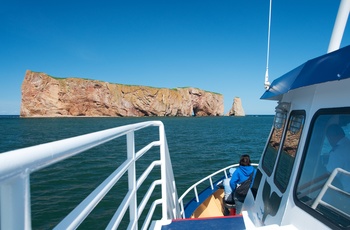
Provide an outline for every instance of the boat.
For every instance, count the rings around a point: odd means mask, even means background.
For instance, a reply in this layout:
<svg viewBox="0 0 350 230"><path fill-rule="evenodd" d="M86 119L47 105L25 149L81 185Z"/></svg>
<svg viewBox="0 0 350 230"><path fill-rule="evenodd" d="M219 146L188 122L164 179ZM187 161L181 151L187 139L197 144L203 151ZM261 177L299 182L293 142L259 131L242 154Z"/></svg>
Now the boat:
<svg viewBox="0 0 350 230"><path fill-rule="evenodd" d="M339 145L350 143L345 139L350 137L350 90L350 45L339 49L341 36L350 8L350 0L342 0L328 53L310 60L299 66L267 85L261 99L276 101L275 115L270 133L258 164L253 164L256 168L256 176L244 202L242 215L235 215L233 205L229 216L224 216L223 211L225 205L222 201L223 191L216 185L223 179L228 177L229 170L239 165L229 165L212 173L188 188L183 195L178 196L164 126L161 121L148 121L119 127L21 149L11 151L0 154L0 219L1 229L31 229L30 174L65 159L119 138L125 139L125 161L120 165L55 227L55 229L77 229L108 192L126 177L128 188L120 203L116 205L106 229L226 229L350 229L350 149ZM150 136L150 141L141 146L135 141L137 132L143 131L156 133ZM137 166L137 162L155 152L158 157L140 172ZM334 145L333 140L340 132L343 134L341 143ZM160 174L150 181L149 175L155 171ZM147 190L139 189L146 184Z"/></svg>

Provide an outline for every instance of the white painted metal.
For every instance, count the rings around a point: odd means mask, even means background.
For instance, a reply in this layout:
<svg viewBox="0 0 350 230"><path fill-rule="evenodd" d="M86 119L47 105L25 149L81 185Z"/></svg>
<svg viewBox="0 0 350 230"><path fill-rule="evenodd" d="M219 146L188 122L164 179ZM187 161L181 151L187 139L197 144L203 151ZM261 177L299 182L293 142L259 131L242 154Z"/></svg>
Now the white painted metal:
<svg viewBox="0 0 350 230"><path fill-rule="evenodd" d="M319 204L323 204L327 206L327 207L331 206L334 210L336 210L346 216L350 217L350 214L342 212L342 211L322 200L328 189L330 189L338 191L338 193L343 194L344 194L349 197L350 197L350 194L344 190L341 189L333 185L332 184L333 180L334 180L338 173L341 173L349 177L350 177L350 172L347 171L341 168L335 168L324 185L322 189L317 197L311 207L314 209L316 209Z"/></svg>
<svg viewBox="0 0 350 230"><path fill-rule="evenodd" d="M150 210L147 215L146 218L146 219L141 229L143 230L147 229L147 228L150 224L151 219L157 205L161 205L162 204L162 200L158 199L159 200L155 200L152 204L150 208ZM154 227L150 227L149 229L154 229ZM166 220L168 223L169 225L169 220L171 219Z"/></svg>
<svg viewBox="0 0 350 230"><path fill-rule="evenodd" d="M291 106L290 110L305 110L306 114L305 124L303 133L301 136L300 143L296 157L293 172L291 176L290 183L287 188L281 201L283 208L279 209L275 216L269 216L267 220L264 223L265 225L276 224L280 226L289 225L295 226L299 229L329 229L329 227L319 220L307 213L296 205L294 200L293 193L297 177L298 169L302 161L303 153L307 136L308 130L314 114L319 110L323 108L349 107L349 97L350 79L344 79L344 80L328 82L304 87L289 91L289 92L283 95L281 102L291 102ZM251 206L247 208L250 220L254 223L255 228L261 226L260 222L264 205L262 197L262 189L259 189L255 198L246 196L245 204L250 202ZM264 184L263 184L266 180L271 186L271 190L270 194L274 192L279 196L283 196L274 183L274 174L268 177L262 168L260 171L263 172L261 180L260 188L263 188Z"/></svg>
<svg viewBox="0 0 350 230"><path fill-rule="evenodd" d="M268 33L267 48L266 66L265 79L264 85L265 89L265 90L269 89L270 85L269 78L269 74L268 70L269 66L270 46L271 23L272 7L272 0L270 0L269 9L268 29Z"/></svg>
<svg viewBox="0 0 350 230"><path fill-rule="evenodd" d="M129 213L130 223L132 223L131 229L138 229L138 225L137 221L138 217L137 204L136 174L135 155L135 149L134 132L131 132L127 134L127 157L128 159L132 159L131 163L128 169L128 189L131 193L131 197L129 207ZM107 229L109 228L110 224L113 224L111 229L117 229L117 225L114 225L112 220L108 225ZM122 215L118 215L120 216L124 216L124 214Z"/></svg>
<svg viewBox="0 0 350 230"><path fill-rule="evenodd" d="M0 187L1 191L0 196L0 205L1 214L5 218L1 217L0 222L1 224L0 229L29 229L31 226L30 197L29 175L25 175L26 173L23 175L19 175L14 178L6 183L5 183Z"/></svg>
<svg viewBox="0 0 350 230"><path fill-rule="evenodd" d="M163 143L160 147L160 156L162 164L164 164L165 161L166 163L165 151L166 153L165 146L166 141L165 138L165 133L164 129L160 130L159 129L160 142ZM163 220L167 220L168 218L167 212L168 210L168 204L166 200L163 201L162 218ZM167 178L166 174L167 174L165 167L161 167L162 183L166 184L170 183L171 185L171 181L167 181L166 178ZM167 195L167 189L163 186L161 192L163 194L161 195L166 197ZM172 196L168 197L171 198L171 197ZM177 202L176 200L175 202Z"/></svg>
<svg viewBox="0 0 350 230"><path fill-rule="evenodd" d="M332 34L328 49L328 53L336 50L339 49L343 35L347 22L350 9L350 0L342 0L340 5L335 23Z"/></svg>
<svg viewBox="0 0 350 230"><path fill-rule="evenodd" d="M163 219L169 219L176 218L180 216L177 200L177 194L163 124L159 121L150 121L106 130L76 137L31 147L7 152L0 154L0 187L1 229L31 229L30 190L30 173L80 153L91 148L122 136L127 136L127 160L121 165L99 186L87 197L65 218L56 227L56 229L76 229L100 201L126 172L128 176L129 191L114 215L107 229L116 229L125 213L129 209L131 223L129 225L128 229L138 229L137 221L143 210L150 196L150 192L146 192L147 195L138 207L136 198L138 189L153 167L157 166L161 166L161 177L160 181L156 181L153 186L161 185L162 189L162 197L154 202L143 225L143 228L147 228L156 205L162 204ZM135 152L134 132L150 126L159 126L159 139L150 143L136 153ZM159 147L161 158L156 161L144 172L140 178L136 179L135 163L138 159L147 153L152 147Z"/></svg>

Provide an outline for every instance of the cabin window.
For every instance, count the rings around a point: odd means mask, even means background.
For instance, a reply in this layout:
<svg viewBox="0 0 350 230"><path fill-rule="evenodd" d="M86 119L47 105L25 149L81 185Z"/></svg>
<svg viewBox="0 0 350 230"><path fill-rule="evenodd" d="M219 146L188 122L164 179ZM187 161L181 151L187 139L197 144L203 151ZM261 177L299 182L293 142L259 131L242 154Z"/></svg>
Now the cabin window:
<svg viewBox="0 0 350 230"><path fill-rule="evenodd" d="M302 130L304 124L305 116L303 111L293 111L290 116L288 126L279 157L277 163L274 181L278 188L283 192L286 190L293 167L298 146Z"/></svg>
<svg viewBox="0 0 350 230"><path fill-rule="evenodd" d="M296 204L313 215L319 216L319 219L331 227L350 228L350 131L350 108L340 108L342 109L321 110L316 114L311 123L310 129L301 164L301 169L298 175L298 181L296 185Z"/></svg>
<svg viewBox="0 0 350 230"><path fill-rule="evenodd" d="M270 176L271 175L274 168L275 162L277 158L278 151L280 144L286 120L286 113L276 113L274 120L274 124L267 147L266 147L263 159L262 160L262 167L266 174Z"/></svg>

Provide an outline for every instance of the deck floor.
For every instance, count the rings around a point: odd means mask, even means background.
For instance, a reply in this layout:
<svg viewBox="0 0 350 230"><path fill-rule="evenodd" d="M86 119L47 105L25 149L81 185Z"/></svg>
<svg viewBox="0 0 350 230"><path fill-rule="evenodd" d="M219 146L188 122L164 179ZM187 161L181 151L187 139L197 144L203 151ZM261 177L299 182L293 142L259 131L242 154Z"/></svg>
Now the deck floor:
<svg viewBox="0 0 350 230"><path fill-rule="evenodd" d="M227 216L229 217L208 218L186 219L173 220L172 223L168 225L162 226L161 230L176 230L178 229L185 230L204 229L202 230L209 229L233 229L238 230L245 229L245 225L244 223L243 216Z"/></svg>

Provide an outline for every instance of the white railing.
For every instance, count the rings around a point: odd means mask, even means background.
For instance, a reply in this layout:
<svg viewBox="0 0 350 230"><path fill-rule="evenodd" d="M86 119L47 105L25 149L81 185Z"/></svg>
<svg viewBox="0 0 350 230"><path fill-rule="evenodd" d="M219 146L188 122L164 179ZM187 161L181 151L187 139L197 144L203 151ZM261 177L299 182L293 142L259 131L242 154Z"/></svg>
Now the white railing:
<svg viewBox="0 0 350 230"><path fill-rule="evenodd" d="M129 208L130 222L127 229L138 229L138 219L142 213L155 187L161 184L161 198L154 201L151 206L143 223L142 229L147 229L150 223L154 211L157 205L162 204L162 220L172 219L180 217L176 188L163 124L159 121L150 121L110 129L40 145L7 152L0 154L0 207L1 217L0 219L1 229L31 229L31 213L30 190L30 174L45 167L58 162L92 148L122 136L126 136L127 152L127 159L67 216L56 227L56 229L74 229L78 227L94 208L123 175L128 175L128 192L116 211L106 228L109 229L116 229ZM135 144L134 133L139 130L151 126L159 126L159 139L148 144L135 153ZM159 147L160 155L160 159L153 162L142 174L139 178L136 178L136 172L135 163L140 158L149 150L154 147ZM160 166L160 179L154 182L144 196L143 200L137 205L137 190L155 166Z"/></svg>
<svg viewBox="0 0 350 230"><path fill-rule="evenodd" d="M350 214L342 211L342 210L336 207L336 206L340 204L333 203L334 201L335 200L327 201L329 202L323 200L324 196L329 189L336 191L342 196L346 196L348 198L350 197L350 193L340 188L333 185L332 184L333 180L335 179L338 174L342 174L345 176L350 177L350 172L347 171L341 168L335 168L330 175L328 179L321 190L319 194L316 198L314 202L311 207L315 210L319 204L321 204L325 206L333 209L340 213L341 213L348 218L350 218Z"/></svg>
<svg viewBox="0 0 350 230"><path fill-rule="evenodd" d="M228 166L217 171L213 173L202 179L194 184L183 193L179 199L180 209L180 213L182 218L185 218L185 213L184 206L183 201L184 203L184 198L188 196L191 191L195 192L193 194L197 202L199 202L199 199L197 187L200 185L209 181L209 185L213 191L214 187L213 180L213 178L221 173L225 178L228 178L227 170L228 170L231 168L235 168L239 166L239 164L234 164L229 166ZM250 165L257 167L258 165L259 164L253 163Z"/></svg>

